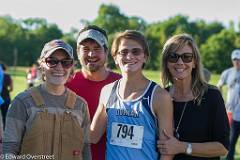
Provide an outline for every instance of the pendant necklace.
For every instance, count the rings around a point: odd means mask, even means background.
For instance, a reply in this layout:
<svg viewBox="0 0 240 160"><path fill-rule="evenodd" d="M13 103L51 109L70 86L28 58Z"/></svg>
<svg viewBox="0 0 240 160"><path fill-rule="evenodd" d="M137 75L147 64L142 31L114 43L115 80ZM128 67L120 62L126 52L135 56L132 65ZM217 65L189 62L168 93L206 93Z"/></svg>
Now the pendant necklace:
<svg viewBox="0 0 240 160"><path fill-rule="evenodd" d="M180 138L180 136L178 132L179 128L181 122L186 109L188 102L185 102L184 107L182 112L178 123L176 128L174 132L175 137L178 139Z"/></svg>

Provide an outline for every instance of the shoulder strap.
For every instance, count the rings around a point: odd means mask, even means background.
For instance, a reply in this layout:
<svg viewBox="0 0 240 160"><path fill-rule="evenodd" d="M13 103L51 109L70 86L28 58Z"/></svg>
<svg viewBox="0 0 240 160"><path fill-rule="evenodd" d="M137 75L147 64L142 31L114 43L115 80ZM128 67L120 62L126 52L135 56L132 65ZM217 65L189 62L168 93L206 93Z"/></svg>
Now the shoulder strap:
<svg viewBox="0 0 240 160"><path fill-rule="evenodd" d="M76 93L67 88L67 98L65 104L66 107L72 109L74 108L77 96Z"/></svg>
<svg viewBox="0 0 240 160"><path fill-rule="evenodd" d="M155 82L151 81L150 83L151 83L146 93L144 94L143 99L142 101L144 105L145 105L147 110L152 117L154 120L155 118L155 117L153 113L152 112L151 104L152 102L153 95L155 88L157 85Z"/></svg>
<svg viewBox="0 0 240 160"><path fill-rule="evenodd" d="M44 104L44 100L37 87L33 87L30 89L30 93L35 103L38 107L43 107L45 103Z"/></svg>
<svg viewBox="0 0 240 160"><path fill-rule="evenodd" d="M45 105L44 100L37 87L33 87L30 89L30 93L34 101L37 106L42 107ZM73 109L75 105L76 99L77 97L75 93L69 89L67 89L67 98L65 104L65 106L71 109Z"/></svg>
<svg viewBox="0 0 240 160"><path fill-rule="evenodd" d="M107 106L110 106L116 102L116 97L117 99L116 92L116 91L119 80L116 80L113 85L110 96L107 102Z"/></svg>

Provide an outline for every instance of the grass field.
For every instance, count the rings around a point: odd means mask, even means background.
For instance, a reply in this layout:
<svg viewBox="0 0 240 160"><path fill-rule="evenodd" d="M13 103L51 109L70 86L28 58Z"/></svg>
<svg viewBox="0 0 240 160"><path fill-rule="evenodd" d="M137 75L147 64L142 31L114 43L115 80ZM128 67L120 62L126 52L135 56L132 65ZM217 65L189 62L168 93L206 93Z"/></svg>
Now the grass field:
<svg viewBox="0 0 240 160"><path fill-rule="evenodd" d="M28 69L23 67L20 67L16 68L11 68L10 67L9 72L12 76L12 77L14 84L14 90L11 94L12 98L13 98L20 92L21 92L27 88L26 77L26 69ZM144 74L150 79L158 83L160 83L160 72L158 71L144 71ZM215 74L213 74L209 83L215 85L216 85L219 79L219 75ZM238 143L236 147L236 160L240 160L240 139L239 137ZM226 96L226 88L224 88L223 91L224 99Z"/></svg>
<svg viewBox="0 0 240 160"><path fill-rule="evenodd" d="M9 71L8 71L12 76L14 83L14 90L11 94L12 97L14 97L20 92L26 89L27 87L26 76L26 72L27 68L25 67L18 67L16 68L9 68ZM160 72L158 71L144 71L145 76L154 81L158 83L160 83ZM217 82L219 78L219 75L212 75L210 82L210 84L216 85Z"/></svg>

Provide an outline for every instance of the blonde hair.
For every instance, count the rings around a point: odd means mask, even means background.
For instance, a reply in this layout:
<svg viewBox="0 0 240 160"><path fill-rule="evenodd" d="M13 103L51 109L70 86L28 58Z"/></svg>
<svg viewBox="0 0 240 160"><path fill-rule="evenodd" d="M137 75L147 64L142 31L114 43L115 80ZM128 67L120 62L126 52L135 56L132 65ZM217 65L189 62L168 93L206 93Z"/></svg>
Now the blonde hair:
<svg viewBox="0 0 240 160"><path fill-rule="evenodd" d="M192 48L193 52L193 59L195 63L195 68L193 68L192 73L192 79L191 86L192 92L198 105L200 105L202 100L202 97L205 91L207 90L208 86L204 78L203 73L203 69L201 61L200 53L196 44L193 38L189 34L183 33L185 34L179 34L174 36L169 39L168 39L163 48L162 65L162 82L165 89L168 86L172 83L173 83L173 78L167 67L167 62L168 64L167 58L169 53L171 52L175 52L180 49L187 45L188 45Z"/></svg>

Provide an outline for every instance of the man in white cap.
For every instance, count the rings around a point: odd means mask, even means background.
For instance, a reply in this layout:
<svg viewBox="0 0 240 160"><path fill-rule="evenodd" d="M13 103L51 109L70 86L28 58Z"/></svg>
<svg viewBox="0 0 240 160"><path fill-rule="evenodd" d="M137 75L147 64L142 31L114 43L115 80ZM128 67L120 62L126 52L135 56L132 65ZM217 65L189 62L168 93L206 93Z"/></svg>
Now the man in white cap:
<svg viewBox="0 0 240 160"><path fill-rule="evenodd" d="M99 27L94 25L89 25L80 30L77 39L77 52L78 58L82 67L80 71L74 74L72 79L65 85L72 90L77 94L82 97L87 101L89 109L90 114L90 118L92 119L97 108L100 94L101 90L105 85L110 83L120 78L121 76L111 71L106 67L108 52L108 40L107 36L106 31ZM106 139L104 135L103 137L98 143L91 146L92 154L92 160L105 160L105 151Z"/></svg>
<svg viewBox="0 0 240 160"><path fill-rule="evenodd" d="M221 75L220 79L217 85L221 91L223 86L223 85L227 85L228 89L227 94L226 107L228 112L229 118L232 118L232 120L230 119L231 126L230 137L230 141L229 152L227 158L227 160L233 160L234 158L235 150L235 146L239 136L240 132L240 49L236 49L232 52L231 57L231 58L233 65L234 66L230 68L225 70Z"/></svg>

